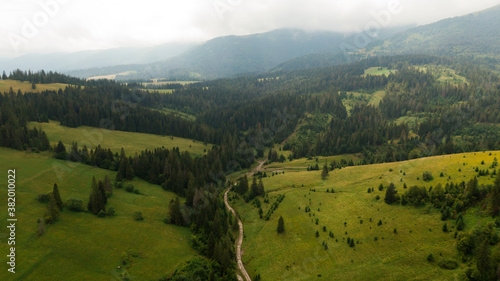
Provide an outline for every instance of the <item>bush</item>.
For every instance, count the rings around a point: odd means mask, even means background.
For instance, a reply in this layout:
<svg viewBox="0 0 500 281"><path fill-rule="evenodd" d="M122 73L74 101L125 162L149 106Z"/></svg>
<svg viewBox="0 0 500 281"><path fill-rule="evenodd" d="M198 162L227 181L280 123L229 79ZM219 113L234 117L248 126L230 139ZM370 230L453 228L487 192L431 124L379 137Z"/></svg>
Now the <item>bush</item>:
<svg viewBox="0 0 500 281"><path fill-rule="evenodd" d="M101 218L106 216L106 211L102 210L101 209L97 215L98 217L102 217Z"/></svg>
<svg viewBox="0 0 500 281"><path fill-rule="evenodd" d="M107 215L109 216L113 216L115 214L115 210L114 207L110 206L107 211Z"/></svg>
<svg viewBox="0 0 500 281"><path fill-rule="evenodd" d="M84 207L83 202L81 199L75 198L69 198L65 203L66 208L71 211L77 212L81 212L84 211Z"/></svg>
<svg viewBox="0 0 500 281"><path fill-rule="evenodd" d="M40 203L48 203L49 199L49 194L38 194L37 199Z"/></svg>
<svg viewBox="0 0 500 281"><path fill-rule="evenodd" d="M458 262L454 260L450 259L443 259L439 261L438 264L441 268L451 270L456 269L458 266Z"/></svg>
<svg viewBox="0 0 500 281"><path fill-rule="evenodd" d="M138 211L134 212L134 216L133 214L135 220L138 221L142 221L144 220L142 214L142 212Z"/></svg>
<svg viewBox="0 0 500 281"><path fill-rule="evenodd" d="M433 262L434 260L434 258L432 254L429 254L427 257L427 261L429 262Z"/></svg>
<svg viewBox="0 0 500 281"><path fill-rule="evenodd" d="M133 193L135 189L133 185L132 184L128 184L125 188L125 191L132 193Z"/></svg>
<svg viewBox="0 0 500 281"><path fill-rule="evenodd" d="M424 181L429 181L433 180L433 177L431 172L427 171L425 172L424 172L422 177Z"/></svg>

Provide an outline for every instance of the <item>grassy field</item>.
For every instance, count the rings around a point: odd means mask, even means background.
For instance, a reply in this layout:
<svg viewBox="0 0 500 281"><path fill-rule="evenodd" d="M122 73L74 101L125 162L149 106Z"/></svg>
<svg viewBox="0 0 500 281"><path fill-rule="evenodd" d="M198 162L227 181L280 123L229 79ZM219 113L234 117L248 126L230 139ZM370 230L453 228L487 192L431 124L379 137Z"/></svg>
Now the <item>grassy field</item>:
<svg viewBox="0 0 500 281"><path fill-rule="evenodd" d="M201 81L159 81L155 83L154 82L150 82L142 83L141 84L145 86L152 85L160 85L177 84L185 85L190 84L198 83Z"/></svg>
<svg viewBox="0 0 500 281"><path fill-rule="evenodd" d="M56 91L60 89L64 89L67 85L67 84L58 83L44 84L36 84L36 89L32 89L32 85L31 83L27 81L23 82L15 80L5 79L7 80L0 80L0 93L7 92L9 92L9 90L12 86L13 91L16 92L20 89L23 93L26 92L41 92L47 90L54 90Z"/></svg>
<svg viewBox="0 0 500 281"><path fill-rule="evenodd" d="M500 157L500 151L481 153L483 152L431 157L402 162L350 167L330 172L327 180L321 181L321 171L308 172L303 170L286 169L285 173L262 179L269 194L270 203L263 203L264 216L278 195L285 194L285 198L268 221L259 219L257 208L239 199L232 199L245 226L244 263L250 274L260 273L263 280L455 280L465 266L453 271L441 269L436 263L430 263L425 259L431 252L438 262L442 258L458 259L453 233L443 233L439 210L427 207L416 208L408 206L388 205L383 202L385 191L377 191L380 183L387 185L392 182L396 185L399 194L404 193L403 182L409 186L416 185L434 186L438 183L467 181L477 174L473 169L477 166L484 170L491 164L494 157ZM475 215L480 210L469 210L465 217L467 228L493 220L488 216ZM286 232L278 236L276 229L279 216L283 216ZM422 179L423 171L431 171L435 179L426 183ZM489 177L479 177L479 184L491 183L493 179ZM347 237L355 239L355 248L348 247ZM366 193L369 187L376 188L374 193ZM329 246L326 251L322 245L323 240ZM311 213L305 213L305 207L310 207ZM336 193L326 193L332 187ZM331 230L335 238L328 237ZM376 194L383 199L376 201ZM314 237L317 230L320 237ZM439 177L442 171L445 177ZM378 226L379 219L383 224ZM449 221L449 227L454 223ZM299 159L296 163L304 161Z"/></svg>
<svg viewBox="0 0 500 281"><path fill-rule="evenodd" d="M175 116L183 118L189 120L194 121L196 120L196 116L190 114L175 110L167 108L164 108L159 111L169 114L174 114Z"/></svg>
<svg viewBox="0 0 500 281"><path fill-rule="evenodd" d="M397 70L389 70L388 68L384 67L373 67L366 69L364 72L364 76L369 75L388 75L395 72Z"/></svg>
<svg viewBox="0 0 500 281"><path fill-rule="evenodd" d="M448 83L458 85L464 84L468 84L468 82L466 78L456 73L456 71L452 69L439 65L433 65L429 64L427 65L423 65L418 67L419 70L427 72L430 72L436 76L439 82L444 83Z"/></svg>
<svg viewBox="0 0 500 281"><path fill-rule="evenodd" d="M100 144L102 147L109 148L114 152L119 152L123 146L127 155L132 155L136 152L163 146L170 149L174 147L179 147L180 151L188 151L196 155L200 155L211 148L211 145L205 145L201 142L183 138L130 132L116 131L84 126L76 128L72 128L61 126L57 121L51 121L47 123L30 122L29 127L42 128L46 133L51 144L56 144L60 140L69 148L73 141L77 141L80 146L86 145L93 148Z"/></svg>
<svg viewBox="0 0 500 281"><path fill-rule="evenodd" d="M140 89L141 91L151 93L168 94L174 93L172 92L175 90L171 89Z"/></svg>
<svg viewBox="0 0 500 281"><path fill-rule="evenodd" d="M102 180L106 174L113 180L116 173L80 164L56 160L45 154L35 154L0 148L0 166L6 180L7 169L16 169L16 251L16 275L7 272L5 264L0 274L0 280L120 280L122 253L129 251L137 252L140 256L132 258L132 265L128 271L135 280L156 280L171 273L179 265L197 254L188 244L190 233L188 229L164 224L161 220L166 216L168 203L175 195L165 191L158 186L139 180L131 182L143 195L129 193L122 189L116 189L108 201L107 207L112 206L117 210L114 217L99 218L89 213L77 213L64 209L55 224L46 226L46 234L40 238L35 235L38 225L36 220L45 214L47 204L41 203L35 200L38 194L50 192L54 183L58 184L63 201L73 197L80 198L87 204L90 192L90 184L93 176ZM6 242L6 231L7 208L0 215L3 225L1 232L0 252L4 255L8 254L8 246ZM132 214L136 211L141 211L145 221L135 221ZM0 192L0 202L7 202L7 192Z"/></svg>

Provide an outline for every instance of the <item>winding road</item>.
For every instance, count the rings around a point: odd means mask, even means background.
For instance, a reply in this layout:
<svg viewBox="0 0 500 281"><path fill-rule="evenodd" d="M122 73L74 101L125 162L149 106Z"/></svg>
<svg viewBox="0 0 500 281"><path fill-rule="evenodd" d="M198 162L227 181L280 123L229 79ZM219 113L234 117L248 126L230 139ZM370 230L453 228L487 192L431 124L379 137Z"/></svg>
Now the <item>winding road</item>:
<svg viewBox="0 0 500 281"><path fill-rule="evenodd" d="M233 186L231 183L229 187L225 192L224 197L224 202L228 210L233 213L233 215L236 219L238 223L239 227L239 233L238 237L236 241L236 255L238 267L239 270L243 276L243 278L237 274L238 280L251 281L251 279L243 264L242 259L241 248L244 236L243 225L240 219L236 215L235 211L228 202L228 193ZM248 174L252 174L258 171L260 171L263 165L267 160L267 158L260 162L258 166L251 172Z"/></svg>

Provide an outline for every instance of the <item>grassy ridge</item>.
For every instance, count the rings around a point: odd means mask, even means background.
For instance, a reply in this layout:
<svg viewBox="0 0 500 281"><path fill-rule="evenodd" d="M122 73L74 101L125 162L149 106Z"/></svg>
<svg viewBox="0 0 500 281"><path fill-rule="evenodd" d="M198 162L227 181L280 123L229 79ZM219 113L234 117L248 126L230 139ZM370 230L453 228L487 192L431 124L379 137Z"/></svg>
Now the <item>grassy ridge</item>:
<svg viewBox="0 0 500 281"><path fill-rule="evenodd" d="M16 92L20 89L23 93L26 92L39 92L47 90L52 90L56 91L60 89L64 89L68 84L59 83L43 84L36 84L36 89L32 89L32 84L28 81L21 82L16 80L7 79L5 80L0 80L0 93L7 92L9 92L9 90L12 86L13 91Z"/></svg>
<svg viewBox="0 0 500 281"><path fill-rule="evenodd" d="M198 155L203 154L205 149L209 150L212 145L205 145L201 142L183 138L131 132L115 131L91 127L83 126L76 128L72 128L61 126L59 122L51 121L47 123L30 122L29 127L42 128L46 133L51 144L56 144L60 139L66 146L69 149L73 141L77 141L80 146L87 145L88 148L94 148L100 145L105 148L109 148L114 152L119 152L123 146L127 155L132 155L137 152L140 152L146 149L152 149L163 146L170 149L174 147L179 147L180 151L188 151L193 154Z"/></svg>
<svg viewBox="0 0 500 281"><path fill-rule="evenodd" d="M477 166L485 170L500 152L472 153L431 157L402 162L350 167L332 171L326 181L321 181L321 171L298 171L288 170L284 173L263 179L266 190L270 192L270 204L263 203L263 211L265 215L278 194L286 194L285 198L268 221L259 219L257 208L238 199L234 203L245 225L244 263L251 274L260 273L264 280L454 280L462 270L449 271L441 269L434 263L427 262L426 258L431 252L435 258L457 258L453 233L443 233L439 211L428 207L390 206L383 202L385 191L378 191L377 187L381 183L387 186L391 181L395 184L399 193L404 194L403 181L409 186L416 185L434 186L438 183L457 182L470 179L477 174L473 169ZM478 210L471 209L465 217L467 228L492 219L475 214ZM283 236L276 233L277 222L280 215L284 216L286 232ZM423 171L431 171L435 179L427 183L422 180ZM494 180L489 177L479 177L479 184L489 184ZM351 248L346 244L349 237L360 243ZM306 206L311 208L311 216L304 211ZM375 188L375 193L366 193L369 187ZM328 245L328 251L321 246L324 240ZM326 189L334 188L335 193L327 193ZM329 230L334 233L335 238L328 237ZM454 226L454 221L448 221L448 227ZM319 238L314 237L317 230L320 234ZM326 226L327 231L323 233L322 226ZM384 223L377 227L379 219ZM375 199L376 194L380 196L380 201ZM316 217L320 221L315 224Z"/></svg>
<svg viewBox="0 0 500 281"><path fill-rule="evenodd" d="M175 195L138 179L131 182L145 195L136 195L120 189L114 191L106 206L113 206L117 212L114 217L99 218L89 213L75 213L64 209L55 223L46 227L46 234L40 238L35 236L38 225L36 221L46 212L46 205L35 200L38 194L50 192L54 183L58 184L63 201L73 197L80 198L87 204L92 176L102 180L106 174L113 179L116 173L84 165L56 160L45 154L33 154L0 148L0 166L6 180L7 169L16 169L16 212L18 220L16 227L16 240L17 270L15 276L3 269L0 273L0 280L114 280L121 271L116 268L121 265L122 253L131 250L139 253L139 257L134 258L129 272L137 280L157 279L170 273L180 264L196 255L195 251L187 244L190 234L189 229L163 224L162 219L166 216L168 203ZM136 211L141 211L145 219L141 222L135 221L132 214ZM3 235L0 252L8 254L8 246ZM5 224L7 217L6 207L0 214L0 218ZM7 202L7 192L1 192L0 202ZM0 234L7 234L3 226Z"/></svg>

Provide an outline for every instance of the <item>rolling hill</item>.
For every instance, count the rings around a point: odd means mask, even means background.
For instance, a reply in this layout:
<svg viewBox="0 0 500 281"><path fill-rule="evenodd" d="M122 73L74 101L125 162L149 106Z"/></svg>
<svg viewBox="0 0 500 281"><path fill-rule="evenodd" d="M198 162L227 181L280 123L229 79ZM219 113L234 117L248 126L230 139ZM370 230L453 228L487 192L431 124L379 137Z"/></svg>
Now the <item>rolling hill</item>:
<svg viewBox="0 0 500 281"><path fill-rule="evenodd" d="M410 29L395 35L383 41L379 41L373 44L367 50L377 55L382 54L427 53L425 54L455 56L471 56L488 59L494 62L500 59L500 30L498 27L498 19L500 16L500 4L489 9L459 17L446 19L435 23Z"/></svg>

